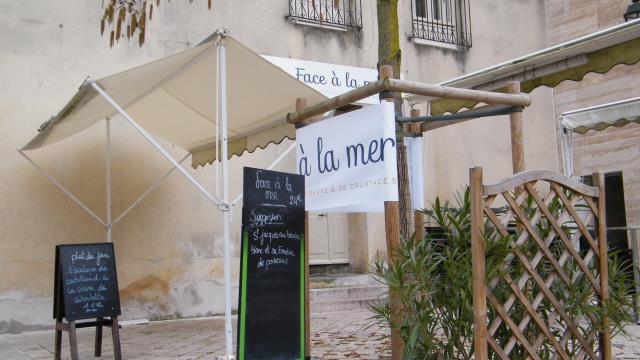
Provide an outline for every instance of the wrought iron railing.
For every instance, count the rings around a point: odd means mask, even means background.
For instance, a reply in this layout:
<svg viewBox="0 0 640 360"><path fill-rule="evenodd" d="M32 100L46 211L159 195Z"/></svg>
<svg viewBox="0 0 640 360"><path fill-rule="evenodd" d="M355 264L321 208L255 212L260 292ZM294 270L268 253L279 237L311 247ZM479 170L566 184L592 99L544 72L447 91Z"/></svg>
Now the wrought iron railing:
<svg viewBox="0 0 640 360"><path fill-rule="evenodd" d="M362 27L362 5L361 0L289 0L289 15L288 17L291 21L340 28L351 28L360 30Z"/></svg>
<svg viewBox="0 0 640 360"><path fill-rule="evenodd" d="M471 24L469 0L412 0L412 32L414 38L428 40L466 47L472 47Z"/></svg>

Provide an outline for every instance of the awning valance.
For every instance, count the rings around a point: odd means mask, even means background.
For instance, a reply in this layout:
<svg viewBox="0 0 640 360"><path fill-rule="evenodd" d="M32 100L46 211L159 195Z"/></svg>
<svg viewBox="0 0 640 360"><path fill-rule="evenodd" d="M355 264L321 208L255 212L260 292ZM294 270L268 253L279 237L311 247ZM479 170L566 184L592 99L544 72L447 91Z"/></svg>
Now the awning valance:
<svg viewBox="0 0 640 360"><path fill-rule="evenodd" d="M110 76L94 81L101 87L146 130L192 153L192 165L196 167L214 161L217 87L217 49L215 37L211 37L192 49ZM292 139L296 136L294 126L286 123L286 114L295 110L295 98L306 98L309 105L325 100L324 96L289 75L231 37L226 37L227 68L229 156L239 155L245 150L250 152L274 142L278 143L287 137ZM41 126L39 134L26 145L23 150L36 149L60 141L85 129L106 117L115 116L116 112L102 97L97 95L89 83L85 83L63 109L49 121Z"/></svg>
<svg viewBox="0 0 640 360"><path fill-rule="evenodd" d="M493 66L440 83L439 85L481 90L498 91L506 91L506 84L511 81L520 81L522 92L528 93L540 86L554 87L566 80L581 81L586 74L594 72L602 74L607 72L613 67L621 64L632 65L640 61L640 19L621 24L557 45ZM431 114L438 115L449 112L453 113L458 111L462 108L472 108L478 103L471 101L464 101L449 99L439 99L431 101ZM417 103L433 100L417 96L409 96L408 100L412 103Z"/></svg>
<svg viewBox="0 0 640 360"><path fill-rule="evenodd" d="M612 126L620 127L631 122L640 123L640 97L629 99L612 103L566 112L561 115L561 122L564 127L582 135L590 130L600 131Z"/></svg>

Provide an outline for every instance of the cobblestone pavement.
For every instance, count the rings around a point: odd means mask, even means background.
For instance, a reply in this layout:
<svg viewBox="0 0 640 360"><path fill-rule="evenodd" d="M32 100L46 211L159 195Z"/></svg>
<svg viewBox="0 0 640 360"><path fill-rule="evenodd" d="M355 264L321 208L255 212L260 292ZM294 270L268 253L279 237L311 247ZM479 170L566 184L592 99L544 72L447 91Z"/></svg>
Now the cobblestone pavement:
<svg viewBox="0 0 640 360"><path fill-rule="evenodd" d="M123 327L120 332L123 358L128 359L213 359L225 353L224 328L224 320L221 316L212 318L176 320L152 322L148 325L137 325ZM389 351L388 330L377 326L368 327L371 323L369 319L372 314L367 310L312 314L312 357L320 359L388 359ZM19 359L53 359L54 331L50 330L0 335L0 360ZM93 352L94 329L77 329L80 359L94 359ZM112 345L109 328L105 328L103 338L103 359L113 359ZM69 359L69 344L67 334L63 332L63 359Z"/></svg>
<svg viewBox="0 0 640 360"><path fill-rule="evenodd" d="M148 325L127 326L121 329L121 339L124 359L213 359L224 353L223 319L219 317L211 318L152 322ZM388 359L390 354L387 328L376 326L369 326L371 313L367 310L312 314L312 359ZM54 332L50 330L0 335L0 360L19 359L53 359ZM627 329L631 337L615 336L613 343L614 359L640 359L640 325L629 325ZM80 359L95 359L92 354L94 332L90 329L78 329ZM106 328L103 343L103 359L113 359L109 328ZM63 337L63 358L69 359L68 340L65 333Z"/></svg>

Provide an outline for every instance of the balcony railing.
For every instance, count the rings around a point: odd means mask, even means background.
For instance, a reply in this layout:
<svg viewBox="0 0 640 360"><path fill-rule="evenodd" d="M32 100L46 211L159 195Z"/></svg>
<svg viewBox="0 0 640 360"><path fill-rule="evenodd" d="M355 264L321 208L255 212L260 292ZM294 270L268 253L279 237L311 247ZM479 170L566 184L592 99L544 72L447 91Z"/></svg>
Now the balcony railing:
<svg viewBox="0 0 640 360"><path fill-rule="evenodd" d="M414 38L444 43L454 45L468 47L472 47L470 10L468 0L412 0L412 33Z"/></svg>
<svg viewBox="0 0 640 360"><path fill-rule="evenodd" d="M361 0L289 0L289 19L294 22L340 29L356 29L360 30L362 27L362 15Z"/></svg>

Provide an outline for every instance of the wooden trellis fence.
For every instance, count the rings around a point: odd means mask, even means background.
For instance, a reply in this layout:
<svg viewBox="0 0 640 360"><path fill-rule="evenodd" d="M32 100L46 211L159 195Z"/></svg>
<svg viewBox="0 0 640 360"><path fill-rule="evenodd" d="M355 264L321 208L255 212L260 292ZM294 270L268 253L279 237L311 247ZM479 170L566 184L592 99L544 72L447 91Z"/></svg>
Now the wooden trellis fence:
<svg viewBox="0 0 640 360"><path fill-rule="evenodd" d="M608 277L604 195L604 181L601 172L593 175L595 187L587 186L555 172L540 170L523 172L494 185L483 185L481 168L470 168L472 232L474 332L474 351L476 360L492 358L509 359L515 358L530 359L558 358L563 359L611 359L611 343L608 318L583 310L587 306L602 307L608 297ZM492 254L491 242L502 241L508 250L499 256Z"/></svg>

